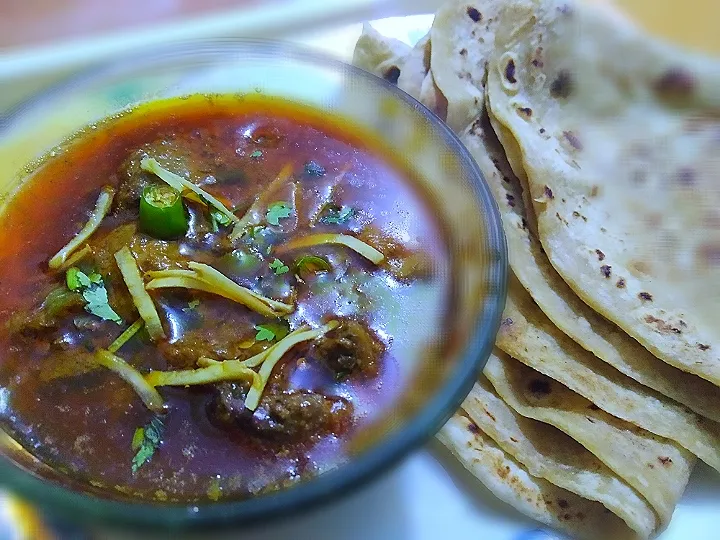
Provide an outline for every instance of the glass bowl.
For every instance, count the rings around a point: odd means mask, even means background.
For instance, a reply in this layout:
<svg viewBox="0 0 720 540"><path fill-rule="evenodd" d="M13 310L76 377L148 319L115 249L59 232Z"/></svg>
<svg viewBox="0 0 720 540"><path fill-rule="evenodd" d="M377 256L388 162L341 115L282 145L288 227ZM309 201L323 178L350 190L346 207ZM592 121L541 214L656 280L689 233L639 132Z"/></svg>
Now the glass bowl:
<svg viewBox="0 0 720 540"><path fill-rule="evenodd" d="M453 344L442 356L424 355L407 368L412 376L375 436L356 446L348 463L290 488L245 500L180 504L127 500L72 479L37 460L7 433L0 430L0 484L51 513L88 523L122 528L186 530L245 525L261 519L278 518L345 493L383 471L433 436L463 401L491 352L505 301L507 262L506 246L497 207L477 165L455 135L430 111L389 83L353 67L283 43L234 39L184 43L93 68L34 96L0 117L0 197L4 206L33 168L33 163L83 127L146 101L192 94L266 94L306 104L329 114L345 117L374 133L416 170L422 188L431 195L444 226L452 258L453 327L446 330Z"/></svg>

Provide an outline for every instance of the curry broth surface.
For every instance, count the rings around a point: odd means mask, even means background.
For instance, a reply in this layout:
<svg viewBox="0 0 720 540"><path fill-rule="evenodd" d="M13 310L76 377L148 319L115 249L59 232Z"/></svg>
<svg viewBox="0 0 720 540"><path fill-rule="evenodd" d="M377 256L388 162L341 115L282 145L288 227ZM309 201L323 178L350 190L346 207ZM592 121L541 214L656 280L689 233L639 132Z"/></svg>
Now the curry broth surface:
<svg viewBox="0 0 720 540"><path fill-rule="evenodd" d="M47 271L47 262L83 225L102 185L118 185L118 168L138 147L161 140L172 140L202 159L211 183L202 186L215 195L221 195L236 208L246 208L287 162L300 177L305 163L314 160L327 169L326 177L301 179L301 205L311 206L332 178L347 170L338 190L341 201L359 210L347 232L356 233L371 223L383 232L426 252L433 261L431 310L419 320L406 323L417 329L414 335L393 335L389 321L412 318L421 286L397 281L361 257L333 246L309 250L365 276L362 283L333 281L293 285L298 291L296 312L289 318L292 328L304 322L315 324L332 315L360 317L383 341L386 347L377 376L337 382L318 370L306 369L302 347L292 350L275 369L271 381L285 381L289 388L320 390L352 400L354 408L353 428L339 436L333 433L287 441L263 440L238 429L220 429L207 415L212 392L208 387L159 388L168 405L163 442L151 460L133 475L131 442L135 429L146 424L152 416L129 386L111 372L99 368L84 374L47 380L50 352L40 339L18 341L3 324L0 332L0 386L9 396L7 409L0 411L0 421L34 455L71 475L101 487L138 497L182 501L246 496L285 485L331 468L348 458L343 450L353 431L375 419L388 408L404 384L402 369L426 334L421 327L442 324L449 314L450 260L442 229L429 203L413 184L411 173L370 134L297 105L263 97L195 96L149 104L85 130L39 167L6 207L0 232L0 263L2 270L0 321L6 323L14 313L36 306L62 278ZM197 315L207 324L231 324L240 340L252 339L263 317L227 300L202 293L167 290L153 294L170 341L182 336ZM134 339L117 353L141 370L173 368L160 348L146 340ZM133 319L121 326L105 321L93 333L90 346L107 347ZM120 212L106 218L93 240L136 218L130 213ZM252 138L259 133L281 135L281 139L260 148ZM364 296L375 299L360 309L352 304ZM189 299L202 300L197 310L187 310ZM322 224L316 232L336 230Z"/></svg>

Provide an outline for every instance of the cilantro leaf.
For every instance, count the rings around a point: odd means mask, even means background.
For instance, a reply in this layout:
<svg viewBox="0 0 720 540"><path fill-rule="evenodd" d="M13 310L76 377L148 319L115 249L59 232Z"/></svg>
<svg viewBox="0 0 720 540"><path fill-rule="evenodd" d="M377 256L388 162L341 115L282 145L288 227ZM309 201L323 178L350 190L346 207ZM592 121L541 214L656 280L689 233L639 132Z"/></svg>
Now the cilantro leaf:
<svg viewBox="0 0 720 540"><path fill-rule="evenodd" d="M326 173L326 169L319 164L315 160L311 160L304 165L304 170L306 175L316 177L323 177Z"/></svg>
<svg viewBox="0 0 720 540"><path fill-rule="evenodd" d="M104 320L109 320L121 325L123 322L119 315L115 312L109 304L107 291L103 284L93 284L92 286L83 290L82 295L86 302L85 310L92 314L97 316Z"/></svg>
<svg viewBox="0 0 720 540"><path fill-rule="evenodd" d="M259 325L254 328L258 331L255 338L256 341L271 341L275 339L275 335L273 331L265 327L265 325Z"/></svg>
<svg viewBox="0 0 720 540"><path fill-rule="evenodd" d="M68 288L73 291L81 292L84 299L86 301L85 310L92 314L97 316L104 320L109 320L121 325L123 322L119 315L113 310L108 301L108 294L104 284L102 276L96 272L91 273L89 276L76 267L71 267L66 273L66 281Z"/></svg>
<svg viewBox="0 0 720 540"><path fill-rule="evenodd" d="M254 150L250 155L250 157L254 159L258 159L262 157L263 156L263 152L260 150Z"/></svg>
<svg viewBox="0 0 720 540"><path fill-rule="evenodd" d="M290 330L288 323L275 322L254 326L258 331L255 338L256 341L267 341L280 340L287 336Z"/></svg>
<svg viewBox="0 0 720 540"><path fill-rule="evenodd" d="M91 287L94 284L101 284L103 281L101 275L96 272L91 273L89 276L76 267L70 267L66 273L66 282L69 289L75 291Z"/></svg>
<svg viewBox="0 0 720 540"><path fill-rule="evenodd" d="M139 450L142 445L144 438L144 428L140 427L135 430L131 443L131 449L136 452Z"/></svg>
<svg viewBox="0 0 720 540"><path fill-rule="evenodd" d="M221 212L216 209L212 209L210 212L211 218L218 224L223 226L227 226L232 223L231 219L225 214Z"/></svg>
<svg viewBox="0 0 720 540"><path fill-rule="evenodd" d="M284 264L281 260L275 258L269 265L275 274L276 275L281 275L289 272L289 267Z"/></svg>
<svg viewBox="0 0 720 540"><path fill-rule="evenodd" d="M132 440L132 448L136 453L132 460L132 472L136 473L139 468L151 459L160 444L164 430L164 425L162 421L159 417L155 417L143 428L139 428L136 430Z"/></svg>
<svg viewBox="0 0 720 540"><path fill-rule="evenodd" d="M85 275L76 267L72 267L67 270L66 275L66 281L68 289L72 291L76 291L82 287L80 280L80 274Z"/></svg>
<svg viewBox="0 0 720 540"><path fill-rule="evenodd" d="M256 239L256 236L261 235L266 227L263 225L254 225L248 227L244 234L252 240Z"/></svg>
<svg viewBox="0 0 720 540"><path fill-rule="evenodd" d="M289 217L292 213L292 209L284 202L280 201L272 204L268 207L267 215L266 215L268 223L275 226L279 225L279 219L284 219Z"/></svg>
<svg viewBox="0 0 720 540"><path fill-rule="evenodd" d="M350 219L355 213L354 209L346 206L341 207L333 206L329 206L326 215L320 219L321 222L327 224L343 224L350 220Z"/></svg>

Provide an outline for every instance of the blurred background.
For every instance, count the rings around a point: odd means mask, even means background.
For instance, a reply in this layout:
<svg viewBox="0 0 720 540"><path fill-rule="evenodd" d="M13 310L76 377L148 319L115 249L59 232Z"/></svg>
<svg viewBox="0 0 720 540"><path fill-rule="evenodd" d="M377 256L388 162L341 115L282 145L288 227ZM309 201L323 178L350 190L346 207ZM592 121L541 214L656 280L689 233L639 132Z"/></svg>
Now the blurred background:
<svg viewBox="0 0 720 540"><path fill-rule="evenodd" d="M8 108L39 88L84 66L117 55L168 42L192 38L241 36L250 37L283 38L301 41L341 57L347 57L360 31L359 22L397 16L433 13L443 0L126 0L120 3L95 0L1 0L0 10L0 110ZM720 38L715 29L717 0L686 0L679 2L648 0L615 0L652 31L694 48L720 53Z"/></svg>
<svg viewBox="0 0 720 540"><path fill-rule="evenodd" d="M91 64L105 61L119 55L142 54L143 49L174 41L198 38L242 36L286 39L299 42L349 60L363 21L379 21L376 25L381 31L413 41L425 32L432 20L431 15L443 0L126 0L119 2L96 0L0 0L0 126L5 112L40 89ZM689 47L720 54L720 35L717 31L718 0L659 1L655 0L616 0L617 4L652 32ZM27 506L0 491L0 540L92 538L87 533L42 519ZM425 457L421 456L412 460L399 472L380 483L401 490L405 480ZM360 494L353 500L373 505L374 497ZM406 492L404 496L417 498L422 494ZM380 520L384 514L375 501Z"/></svg>

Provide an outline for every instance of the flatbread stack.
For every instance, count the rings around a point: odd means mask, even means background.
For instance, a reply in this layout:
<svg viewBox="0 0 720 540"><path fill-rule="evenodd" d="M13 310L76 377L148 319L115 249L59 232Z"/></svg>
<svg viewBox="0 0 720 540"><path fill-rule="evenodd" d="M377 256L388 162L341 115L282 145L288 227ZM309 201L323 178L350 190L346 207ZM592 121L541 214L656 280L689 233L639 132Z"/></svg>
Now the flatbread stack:
<svg viewBox="0 0 720 540"><path fill-rule="evenodd" d="M608 5L552 0L451 0L437 12L431 31L414 48L386 38L367 25L355 49L355 64L400 86L448 123L475 158L496 198L508 242L511 273L507 303L495 349L481 377L459 411L437 436L469 471L501 499L535 519L579 539L651 538L665 529L684 490L697 457L720 472L720 176L720 62L675 49L644 34Z"/></svg>

